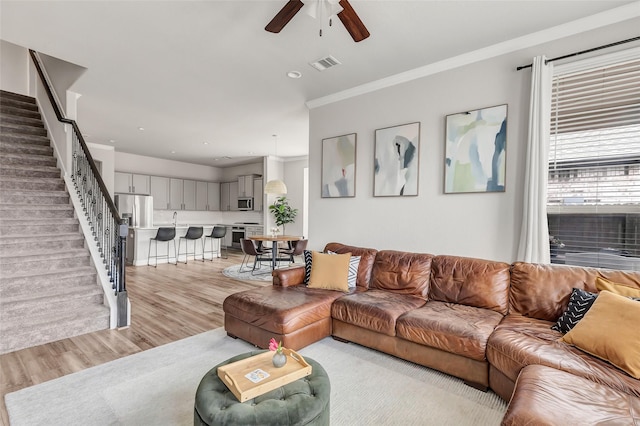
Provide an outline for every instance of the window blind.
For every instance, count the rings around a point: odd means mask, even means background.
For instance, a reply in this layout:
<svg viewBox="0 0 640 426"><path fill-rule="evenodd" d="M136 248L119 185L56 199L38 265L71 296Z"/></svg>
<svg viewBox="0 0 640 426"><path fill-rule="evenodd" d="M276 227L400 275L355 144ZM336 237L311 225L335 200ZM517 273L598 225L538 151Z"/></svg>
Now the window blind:
<svg viewBox="0 0 640 426"><path fill-rule="evenodd" d="M636 57L568 72L555 72L552 81L548 191L547 200L552 262L640 271L640 53Z"/></svg>

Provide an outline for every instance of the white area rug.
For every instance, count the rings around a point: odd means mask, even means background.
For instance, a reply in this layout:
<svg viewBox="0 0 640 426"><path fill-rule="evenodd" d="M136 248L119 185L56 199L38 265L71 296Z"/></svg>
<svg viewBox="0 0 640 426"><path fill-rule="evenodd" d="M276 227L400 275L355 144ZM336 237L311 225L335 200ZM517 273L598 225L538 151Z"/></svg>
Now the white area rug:
<svg viewBox="0 0 640 426"><path fill-rule="evenodd" d="M136 354L6 395L5 399L11 426L34 425L192 425L194 397L198 385L203 375L218 363L235 355L253 350L253 345L227 337L222 327L215 330ZM357 345L338 342L329 337L301 350L301 354L317 361L326 369L331 381L331 425L498 425L506 410L506 404L491 391L485 393L464 385L461 380Z"/></svg>

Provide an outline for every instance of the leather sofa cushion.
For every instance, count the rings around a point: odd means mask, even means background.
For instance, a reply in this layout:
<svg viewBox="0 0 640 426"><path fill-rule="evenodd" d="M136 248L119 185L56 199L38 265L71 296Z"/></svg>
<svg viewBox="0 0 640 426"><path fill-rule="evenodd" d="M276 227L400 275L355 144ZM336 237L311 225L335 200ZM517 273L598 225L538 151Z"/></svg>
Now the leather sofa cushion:
<svg viewBox="0 0 640 426"><path fill-rule="evenodd" d="M502 319L502 315L494 311L457 304L435 301L429 301L422 307L408 312L397 319L396 326L397 337L459 355L481 361L486 360L486 347L489 336Z"/></svg>
<svg viewBox="0 0 640 426"><path fill-rule="evenodd" d="M333 251L331 252L342 254L349 253L353 256L359 256L361 257L358 270L358 274L356 282L356 286L361 288L368 289L370 285L371 275L376 255L378 251L373 249L350 246L339 243L332 242L327 244L325 247L324 252Z"/></svg>
<svg viewBox="0 0 640 426"><path fill-rule="evenodd" d="M426 300L428 294L431 269L431 262L434 255L385 250L377 253L372 273L370 288L373 288L390 292L421 297Z"/></svg>
<svg viewBox="0 0 640 426"><path fill-rule="evenodd" d="M511 312L543 320L555 322L567 307L570 295L573 287L592 292L597 292L595 280L599 277L635 288L640 288L640 272L627 272L592 268L557 265L546 265L517 262L512 265L510 301Z"/></svg>
<svg viewBox="0 0 640 426"><path fill-rule="evenodd" d="M516 314L509 314L500 323L489 338L487 346L487 359L493 366L514 382L523 368L528 365L539 364L565 371L608 386L628 394L640 397L640 381L635 379L608 363L588 354L561 341L562 334L551 329L551 322L526 317Z"/></svg>
<svg viewBox="0 0 640 426"><path fill-rule="evenodd" d="M409 295L405 295L378 290L369 290L344 296L334 302L330 312L333 319L391 336L396 336L396 319L407 312L425 305L424 299Z"/></svg>
<svg viewBox="0 0 640 426"><path fill-rule="evenodd" d="M605 425L640 425L640 398L630 396L601 384L555 369L538 365L532 365L524 368L518 379L510 404L502 422L502 426L539 425Z"/></svg>
<svg viewBox="0 0 640 426"><path fill-rule="evenodd" d="M510 265L508 263L461 257L440 255L432 258L431 280L429 294L429 299L460 304L487 309L506 315L509 307Z"/></svg>
<svg viewBox="0 0 640 426"><path fill-rule="evenodd" d="M345 294L343 293L329 290L313 289L301 285L291 287L269 286L236 293L229 296L223 301L223 309L225 313L252 325L277 334L288 334L330 316L332 302Z"/></svg>

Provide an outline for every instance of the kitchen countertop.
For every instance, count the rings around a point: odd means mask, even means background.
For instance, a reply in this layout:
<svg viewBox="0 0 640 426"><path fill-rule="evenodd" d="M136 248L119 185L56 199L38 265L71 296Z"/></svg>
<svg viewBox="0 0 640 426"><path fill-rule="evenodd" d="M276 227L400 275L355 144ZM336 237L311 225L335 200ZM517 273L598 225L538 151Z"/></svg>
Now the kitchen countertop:
<svg viewBox="0 0 640 426"><path fill-rule="evenodd" d="M263 224L224 224L198 223L180 224L175 225L176 228L187 228L190 226L201 226L207 228L211 228L215 226L232 227L236 226L240 226L251 227L249 226L258 227L263 227ZM156 230L160 227L170 227L174 226L173 223L158 223L150 227L130 227L131 229L144 230Z"/></svg>

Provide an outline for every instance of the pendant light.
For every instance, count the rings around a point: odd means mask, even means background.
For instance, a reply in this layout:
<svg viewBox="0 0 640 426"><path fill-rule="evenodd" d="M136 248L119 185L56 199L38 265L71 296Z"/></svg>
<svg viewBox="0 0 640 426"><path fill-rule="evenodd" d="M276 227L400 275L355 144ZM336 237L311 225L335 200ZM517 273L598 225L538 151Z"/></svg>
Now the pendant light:
<svg viewBox="0 0 640 426"><path fill-rule="evenodd" d="M264 193L266 194L279 195L283 195L287 194L287 188L285 184L282 180L278 179L274 179L267 182L264 188ZM277 135L273 135L275 142L275 155L277 158Z"/></svg>

